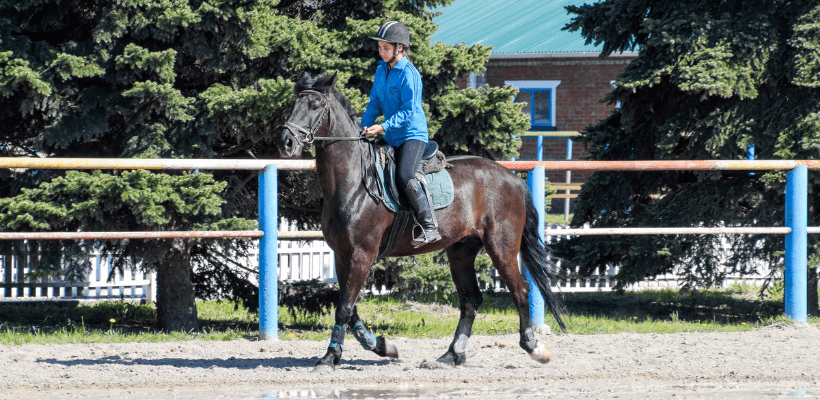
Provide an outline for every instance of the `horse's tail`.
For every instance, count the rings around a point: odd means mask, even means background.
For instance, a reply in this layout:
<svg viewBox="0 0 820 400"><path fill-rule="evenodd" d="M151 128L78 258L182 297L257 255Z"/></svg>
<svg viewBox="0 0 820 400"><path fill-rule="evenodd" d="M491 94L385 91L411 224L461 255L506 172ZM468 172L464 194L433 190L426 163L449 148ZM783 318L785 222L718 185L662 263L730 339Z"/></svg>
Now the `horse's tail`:
<svg viewBox="0 0 820 400"><path fill-rule="evenodd" d="M552 292L550 285L558 282L558 276L557 267L553 261L549 250L541 239L538 230L538 214L530 194L526 190L526 222L521 244L520 255L523 262L542 293L549 310L562 330L566 332L566 326L562 319L561 314L563 307L560 296Z"/></svg>

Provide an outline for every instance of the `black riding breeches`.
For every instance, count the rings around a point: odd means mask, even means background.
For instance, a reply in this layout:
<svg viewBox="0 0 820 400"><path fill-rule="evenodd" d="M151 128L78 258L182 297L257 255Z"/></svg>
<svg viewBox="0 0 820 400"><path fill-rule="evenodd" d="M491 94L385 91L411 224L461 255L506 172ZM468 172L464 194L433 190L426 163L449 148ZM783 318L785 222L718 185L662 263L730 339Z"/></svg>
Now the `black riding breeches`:
<svg viewBox="0 0 820 400"><path fill-rule="evenodd" d="M415 178L415 172L417 169L427 145L424 141L410 139L406 141L397 148L396 162L397 166L396 176L398 189L403 191L409 181Z"/></svg>

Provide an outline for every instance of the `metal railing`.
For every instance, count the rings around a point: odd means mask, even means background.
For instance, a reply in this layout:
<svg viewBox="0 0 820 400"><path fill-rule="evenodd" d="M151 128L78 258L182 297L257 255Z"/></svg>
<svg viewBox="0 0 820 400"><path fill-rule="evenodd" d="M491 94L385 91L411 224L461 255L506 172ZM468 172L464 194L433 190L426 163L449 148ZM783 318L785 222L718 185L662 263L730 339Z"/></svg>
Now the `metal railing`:
<svg viewBox="0 0 820 400"><path fill-rule="evenodd" d="M128 232L88 232L2 233L0 239L102 239L116 235L132 238L143 237L246 237L259 239L260 340L276 339L278 335L277 244L279 239L322 239L321 232L278 232L278 170L315 170L314 160L198 160L162 159L0 158L0 168L77 169L217 170L259 170L259 230L251 231ZM726 233L747 234L761 233L786 235L786 314L797 321L806 322L807 296L806 289L807 233L820 233L820 228L807 228L807 169L820 169L820 160L698 160L694 161L516 161L499 163L508 168L519 171L531 171L528 179L540 217L539 232L547 235L543 220L544 210L544 171L664 171L687 170L790 170L787 178L785 227L739 228L623 228L583 229L571 234L722 234ZM538 305L539 291L530 291L531 310L540 308L541 321L537 320L539 312L532 314L534 323L543 322L543 298ZM559 234L570 234L564 230Z"/></svg>

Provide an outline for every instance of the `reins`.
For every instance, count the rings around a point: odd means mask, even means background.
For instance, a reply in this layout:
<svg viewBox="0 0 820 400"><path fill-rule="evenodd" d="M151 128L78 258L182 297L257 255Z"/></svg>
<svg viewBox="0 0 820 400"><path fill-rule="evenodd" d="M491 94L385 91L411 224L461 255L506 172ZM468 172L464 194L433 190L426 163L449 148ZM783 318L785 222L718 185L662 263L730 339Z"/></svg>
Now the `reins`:
<svg viewBox="0 0 820 400"><path fill-rule="evenodd" d="M304 90L299 93L299 97L310 94L320 95L323 99L323 107L322 114L315 126L308 128L303 127L289 121L283 125L293 132L298 132L304 135L304 139L300 142L310 145L315 141L326 141L330 142L339 141L353 141L366 140L365 131L364 127L358 137L330 137L326 136L316 137L315 135L322 125L322 121L326 118L328 119L328 127L327 132L331 132L331 128L329 125L331 121L330 114L330 99L324 94L320 92L312 90Z"/></svg>

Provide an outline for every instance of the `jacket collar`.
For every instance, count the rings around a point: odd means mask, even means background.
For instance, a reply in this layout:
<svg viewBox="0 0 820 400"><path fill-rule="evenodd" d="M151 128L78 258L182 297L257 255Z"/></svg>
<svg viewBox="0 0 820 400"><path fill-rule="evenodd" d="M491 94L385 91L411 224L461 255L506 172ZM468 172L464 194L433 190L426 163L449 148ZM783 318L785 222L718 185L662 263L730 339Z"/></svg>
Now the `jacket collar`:
<svg viewBox="0 0 820 400"><path fill-rule="evenodd" d="M392 69L400 70L403 70L405 67L409 62L407 57L405 56L400 59ZM379 60L378 63L382 65L385 69L386 71L391 70L391 68L389 68L388 64L382 60Z"/></svg>

